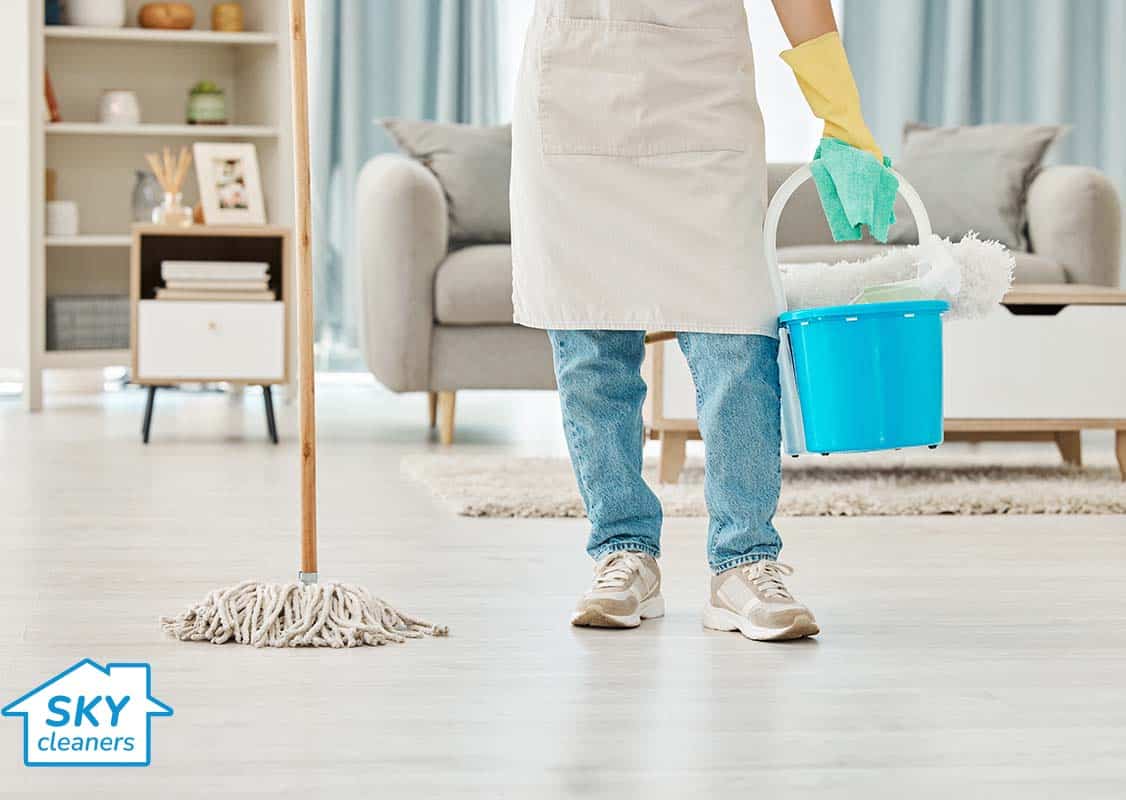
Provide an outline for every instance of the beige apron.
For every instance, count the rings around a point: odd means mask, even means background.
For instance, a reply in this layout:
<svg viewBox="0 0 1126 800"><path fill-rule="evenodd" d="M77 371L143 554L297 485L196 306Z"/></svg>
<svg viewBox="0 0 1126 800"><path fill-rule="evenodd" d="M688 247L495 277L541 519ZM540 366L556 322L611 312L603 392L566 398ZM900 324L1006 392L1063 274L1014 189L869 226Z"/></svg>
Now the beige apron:
<svg viewBox="0 0 1126 800"><path fill-rule="evenodd" d="M763 125L755 93L753 61L742 0L539 0L527 38L514 104L511 200L515 322L532 328L661 330L777 334L775 306L761 245L766 188Z"/></svg>

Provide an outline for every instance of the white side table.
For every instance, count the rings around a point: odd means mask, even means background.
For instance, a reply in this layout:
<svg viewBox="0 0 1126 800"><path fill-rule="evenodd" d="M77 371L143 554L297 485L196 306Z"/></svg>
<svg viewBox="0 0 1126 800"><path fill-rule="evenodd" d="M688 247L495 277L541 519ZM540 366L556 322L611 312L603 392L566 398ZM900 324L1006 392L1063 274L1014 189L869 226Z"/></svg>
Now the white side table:
<svg viewBox="0 0 1126 800"><path fill-rule="evenodd" d="M142 430L143 442L149 441L156 389L184 382L219 382L262 386L268 434L275 444L278 440L271 386L289 381L289 291L291 280L288 258L290 229L276 226L230 227L200 225L184 228L140 224L133 228L130 293L131 317L131 358L133 382L149 387ZM249 261L269 263L269 285L278 299L272 302L156 300L156 289L162 285L161 265L164 260Z"/></svg>
<svg viewBox="0 0 1126 800"><path fill-rule="evenodd" d="M1077 284L1014 286L996 311L984 319L951 323L944 328L944 393L945 437L948 441L1035 440L1054 441L1067 463L1081 464L1080 431L1090 429L1110 429L1116 431L1116 454L1122 477L1126 482L1126 339L1126 290ZM691 376L671 332L650 333L643 373L650 388L643 411L647 437L661 441L660 481L676 482L684 463L687 440L700 438L695 411L695 395Z"/></svg>

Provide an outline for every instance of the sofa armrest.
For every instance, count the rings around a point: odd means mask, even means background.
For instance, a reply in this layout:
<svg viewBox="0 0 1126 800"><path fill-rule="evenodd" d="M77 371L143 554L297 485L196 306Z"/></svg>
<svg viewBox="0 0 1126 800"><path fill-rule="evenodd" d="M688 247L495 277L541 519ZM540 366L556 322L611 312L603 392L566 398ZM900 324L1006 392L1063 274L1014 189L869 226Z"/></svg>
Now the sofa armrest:
<svg viewBox="0 0 1126 800"><path fill-rule="evenodd" d="M1029 189L1027 204L1029 240L1031 251L1056 261L1063 266L1070 282L1118 287L1120 278L1121 236L1122 217L1117 192L1109 179L1096 169L1080 166L1061 165L1044 168L1034 179Z"/></svg>
<svg viewBox="0 0 1126 800"><path fill-rule="evenodd" d="M362 338L365 361L376 379L395 392L429 390L431 338L434 324L433 289L435 272L446 256L448 247L448 215L445 195L435 176L419 163L400 155L382 154L368 161L357 179L355 218L355 260L359 267L362 302Z"/></svg>

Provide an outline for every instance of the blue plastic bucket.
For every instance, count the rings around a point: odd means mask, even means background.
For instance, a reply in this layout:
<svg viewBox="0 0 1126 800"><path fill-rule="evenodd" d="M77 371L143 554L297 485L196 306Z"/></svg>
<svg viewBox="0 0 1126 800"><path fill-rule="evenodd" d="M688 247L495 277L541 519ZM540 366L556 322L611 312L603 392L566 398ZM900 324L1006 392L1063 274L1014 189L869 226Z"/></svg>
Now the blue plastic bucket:
<svg viewBox="0 0 1126 800"><path fill-rule="evenodd" d="M950 306L945 301L925 300L813 308L787 312L778 319L789 332L807 451L823 453L870 451L939 444L943 441L942 368L942 315Z"/></svg>

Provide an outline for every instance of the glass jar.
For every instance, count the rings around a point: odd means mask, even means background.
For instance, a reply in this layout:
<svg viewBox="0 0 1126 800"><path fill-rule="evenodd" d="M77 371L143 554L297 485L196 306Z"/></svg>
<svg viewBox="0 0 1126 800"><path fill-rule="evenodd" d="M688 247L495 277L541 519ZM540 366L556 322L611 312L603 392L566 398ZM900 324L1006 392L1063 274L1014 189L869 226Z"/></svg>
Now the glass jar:
<svg viewBox="0 0 1126 800"><path fill-rule="evenodd" d="M133 222L148 222L152 220L153 212L162 202L163 191L159 183L151 173L143 170L136 170L136 181L132 196L132 202Z"/></svg>
<svg viewBox="0 0 1126 800"><path fill-rule="evenodd" d="M180 227L189 227L194 224L193 209L189 206L184 205L182 193L172 193L166 192L160 205L152 210L152 223Z"/></svg>

